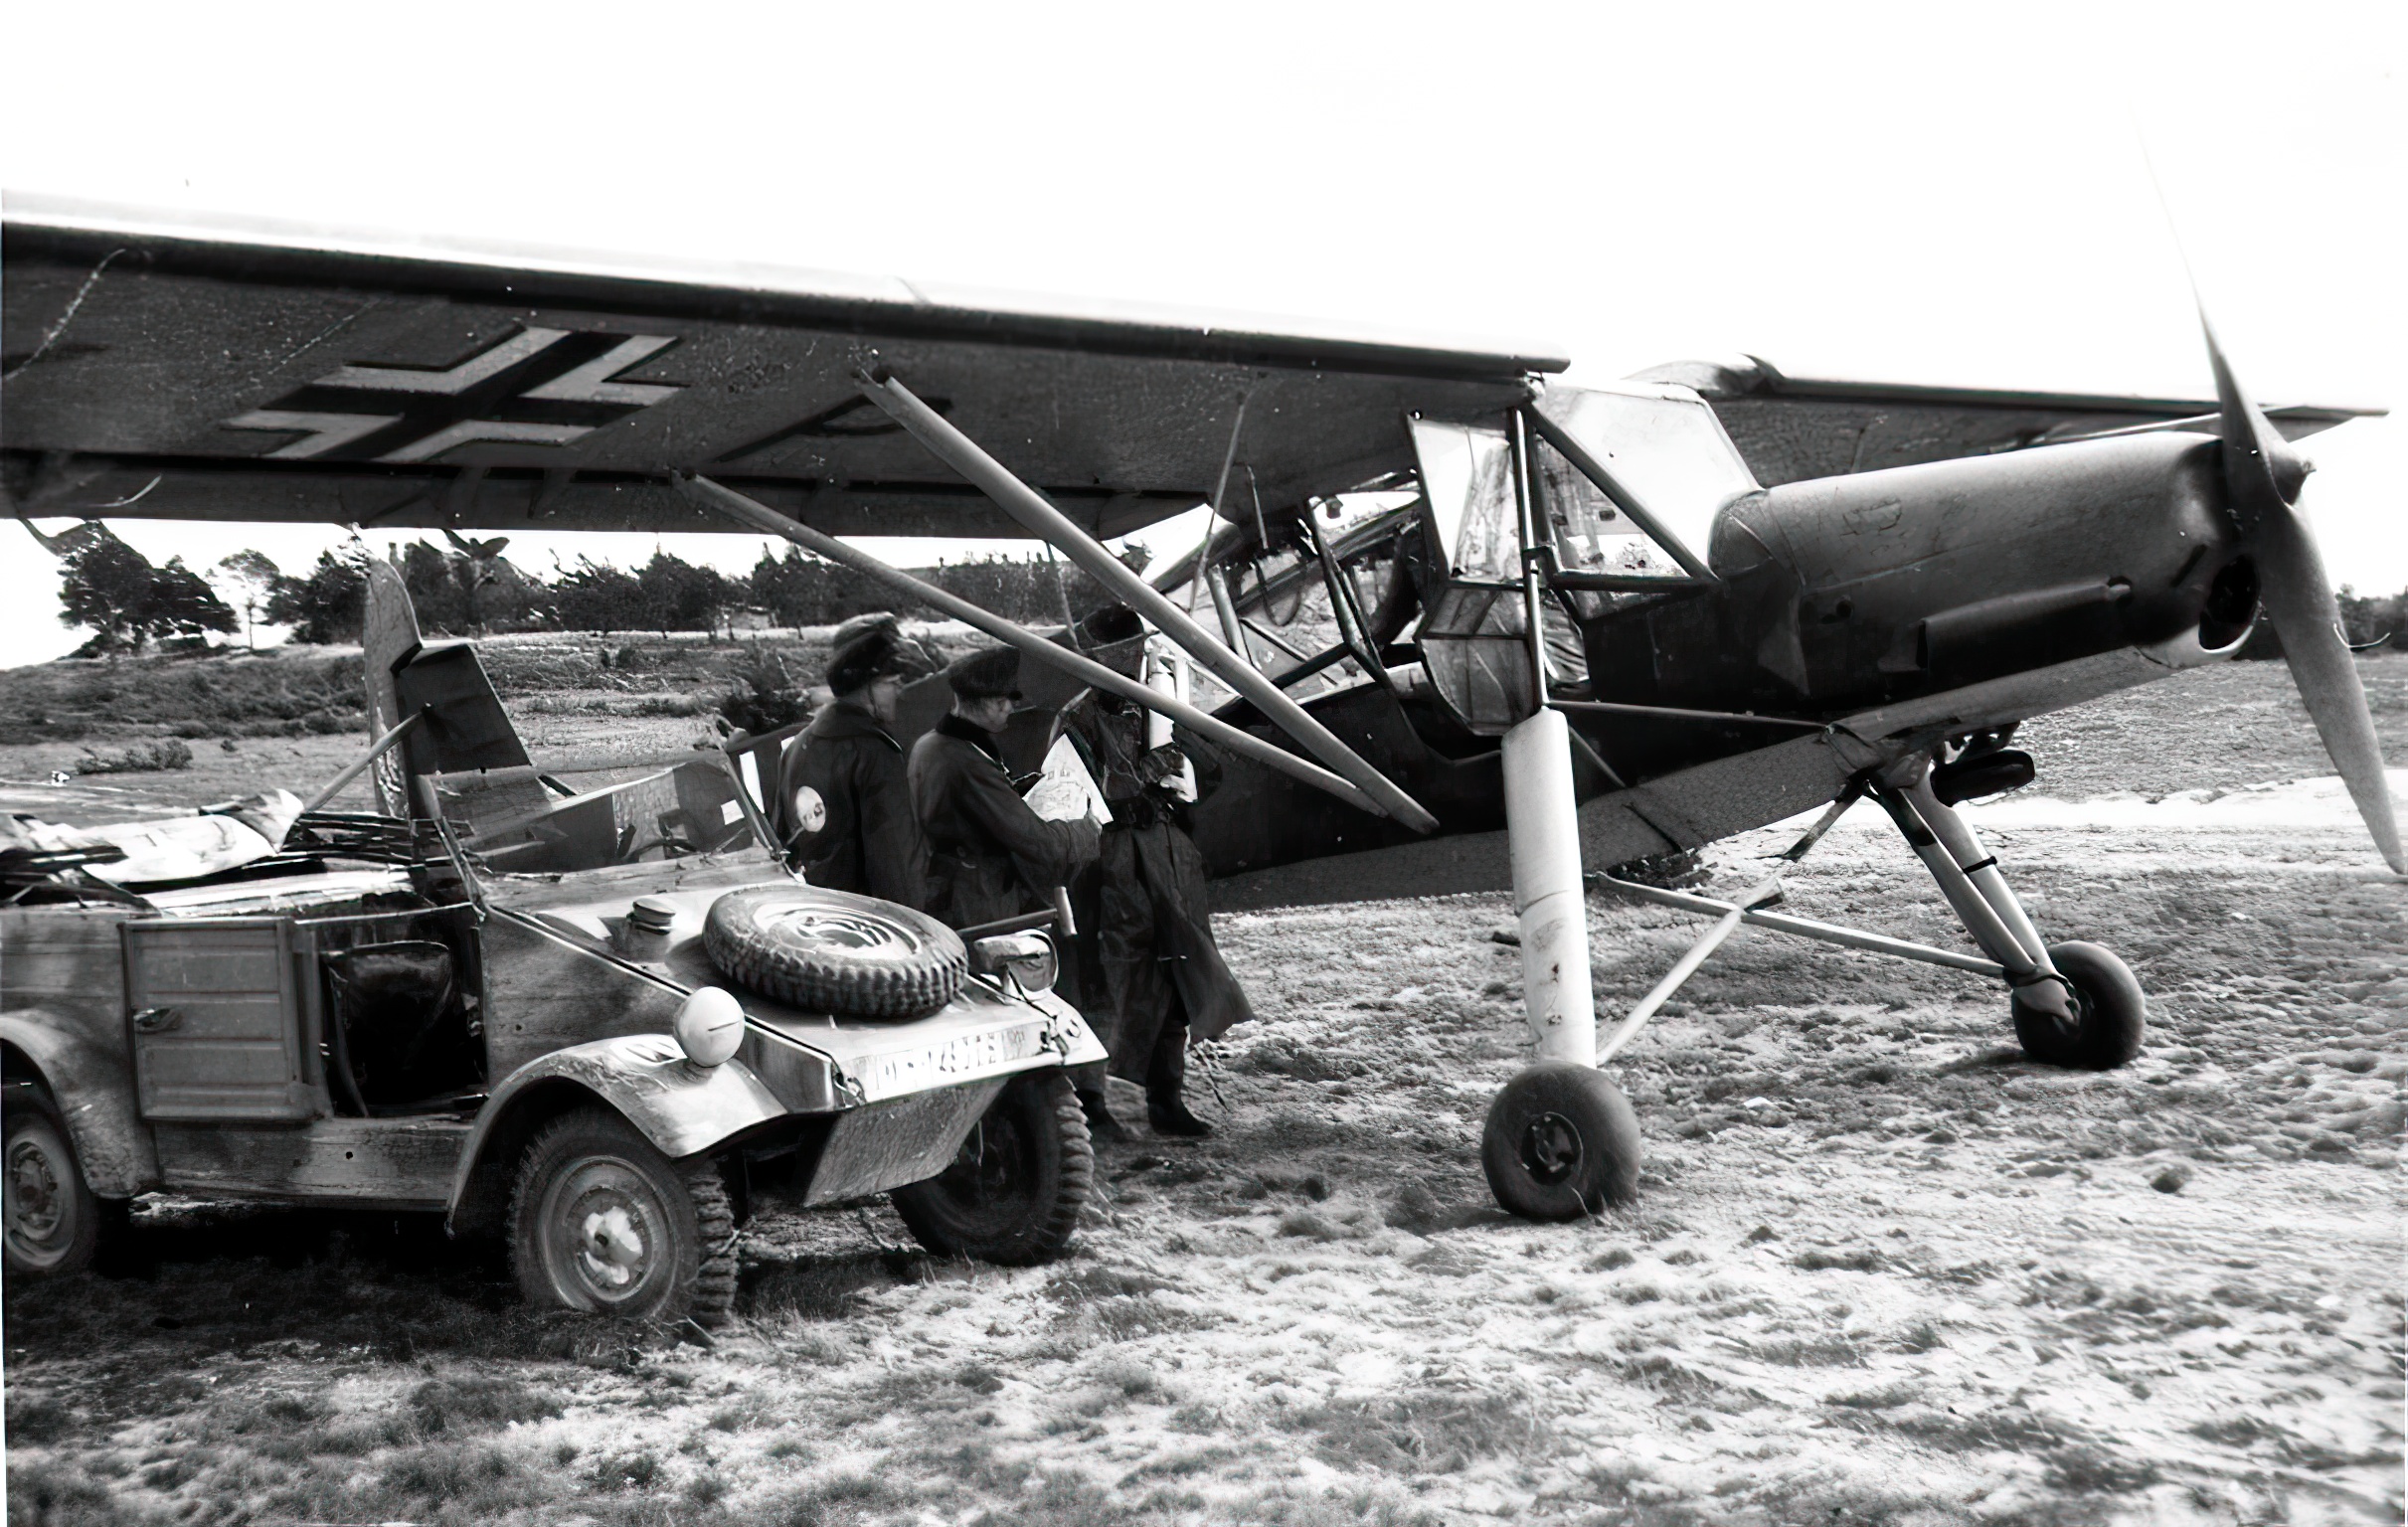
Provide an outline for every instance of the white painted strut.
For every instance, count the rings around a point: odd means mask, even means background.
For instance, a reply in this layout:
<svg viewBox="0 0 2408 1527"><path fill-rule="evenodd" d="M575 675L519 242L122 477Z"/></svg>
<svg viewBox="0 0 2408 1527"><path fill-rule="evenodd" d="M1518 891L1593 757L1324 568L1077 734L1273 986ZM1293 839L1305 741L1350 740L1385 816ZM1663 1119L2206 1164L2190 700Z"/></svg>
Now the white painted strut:
<svg viewBox="0 0 2408 1527"><path fill-rule="evenodd" d="M1567 724L1561 713L1543 709L1508 732L1501 743L1514 901L1518 923L1526 1014L1543 1059L1596 1065L1597 1047L1580 843Z"/></svg>
<svg viewBox="0 0 2408 1527"><path fill-rule="evenodd" d="M1641 999L1602 1048L1597 1060L1601 1064L1619 1053L1658 1009L1695 973L1708 956L1742 925L1748 912L1778 898L1781 887L1779 873L1760 882L1706 931L1656 985Z"/></svg>

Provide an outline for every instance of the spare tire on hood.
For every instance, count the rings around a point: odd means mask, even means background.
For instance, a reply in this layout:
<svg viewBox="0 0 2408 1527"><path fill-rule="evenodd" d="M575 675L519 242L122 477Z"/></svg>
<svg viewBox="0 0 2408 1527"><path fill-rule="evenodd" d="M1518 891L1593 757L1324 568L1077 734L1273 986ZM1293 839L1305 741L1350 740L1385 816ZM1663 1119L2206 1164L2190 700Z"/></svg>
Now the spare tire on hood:
<svg viewBox="0 0 2408 1527"><path fill-rule="evenodd" d="M709 910L704 927L704 946L719 972L750 990L799 1008L858 1018L897 1019L922 1015L950 1002L967 974L966 950L953 931L927 915L874 898L800 885L767 885L737 890L720 897Z"/></svg>

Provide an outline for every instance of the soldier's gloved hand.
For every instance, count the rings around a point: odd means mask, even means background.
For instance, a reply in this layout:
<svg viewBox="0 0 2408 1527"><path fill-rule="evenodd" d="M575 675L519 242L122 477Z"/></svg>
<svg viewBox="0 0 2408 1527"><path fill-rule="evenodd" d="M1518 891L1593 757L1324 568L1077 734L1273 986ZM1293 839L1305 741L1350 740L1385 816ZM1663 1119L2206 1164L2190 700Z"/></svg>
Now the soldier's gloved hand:
<svg viewBox="0 0 2408 1527"><path fill-rule="evenodd" d="M1186 764L1186 755L1174 745L1164 745L1149 751L1138 760L1137 770L1142 782L1149 785L1158 785L1176 781L1182 777Z"/></svg>

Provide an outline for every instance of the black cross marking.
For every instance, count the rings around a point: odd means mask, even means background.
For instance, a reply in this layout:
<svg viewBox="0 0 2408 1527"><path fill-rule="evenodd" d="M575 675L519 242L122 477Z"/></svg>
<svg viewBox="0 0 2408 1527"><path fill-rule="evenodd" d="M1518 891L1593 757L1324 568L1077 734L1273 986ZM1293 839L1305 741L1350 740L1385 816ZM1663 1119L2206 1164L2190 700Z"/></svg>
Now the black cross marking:
<svg viewBox="0 0 2408 1527"><path fill-rule="evenodd" d="M272 402L268 411L311 415L396 416L395 422L306 457L318 461L365 461L388 457L459 424L486 423L565 426L583 433L643 411L645 403L593 400L542 399L525 396L605 355L634 335L573 330L523 359L456 391L415 391L311 383ZM478 358L511 343L527 330L520 327L446 365L429 366L382 362L352 363L380 371L441 374L470 366ZM649 362L671 346L665 345L611 375ZM229 427L259 428L275 426L227 421ZM650 383L650 387L674 387L686 384Z"/></svg>

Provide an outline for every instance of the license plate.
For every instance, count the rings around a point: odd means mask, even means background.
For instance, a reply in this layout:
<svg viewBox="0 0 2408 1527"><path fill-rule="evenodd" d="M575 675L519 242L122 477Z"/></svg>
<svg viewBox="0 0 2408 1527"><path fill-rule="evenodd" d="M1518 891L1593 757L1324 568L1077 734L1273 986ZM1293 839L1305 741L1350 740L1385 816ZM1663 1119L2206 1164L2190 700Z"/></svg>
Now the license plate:
<svg viewBox="0 0 2408 1527"><path fill-rule="evenodd" d="M1044 1024L1028 1022L953 1036L934 1044L863 1057L853 1069L867 1100L877 1100L930 1089L973 1078L1041 1053Z"/></svg>

